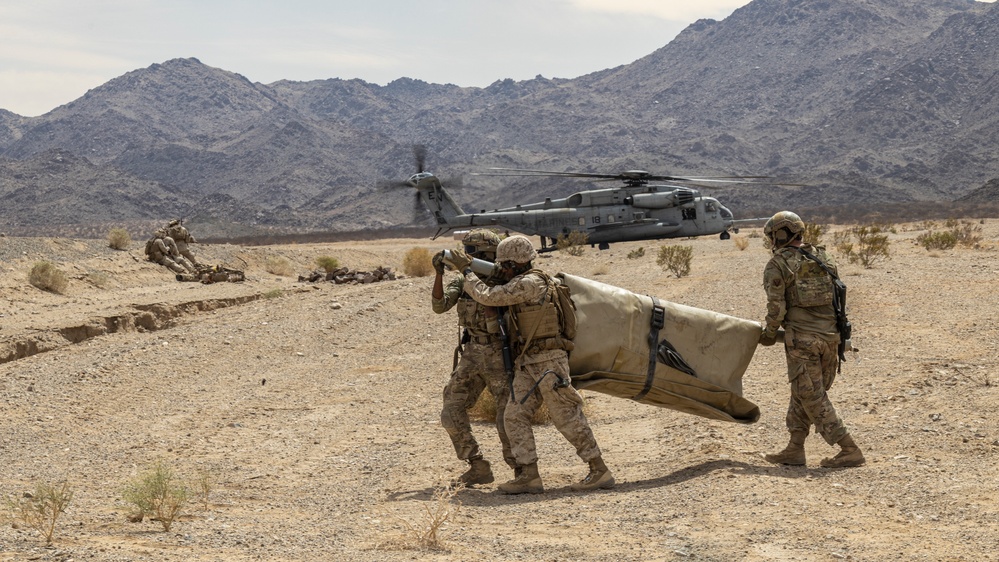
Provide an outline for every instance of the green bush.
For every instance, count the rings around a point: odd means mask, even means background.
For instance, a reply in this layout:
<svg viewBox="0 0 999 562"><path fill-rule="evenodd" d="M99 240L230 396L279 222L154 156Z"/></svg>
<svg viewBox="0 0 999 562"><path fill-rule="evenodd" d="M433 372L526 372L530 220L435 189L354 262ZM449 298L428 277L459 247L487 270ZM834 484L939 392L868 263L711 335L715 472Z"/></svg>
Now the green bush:
<svg viewBox="0 0 999 562"><path fill-rule="evenodd" d="M918 236L916 242L927 250L944 250L951 249L957 245L957 237L951 232L928 232Z"/></svg>
<svg viewBox="0 0 999 562"><path fill-rule="evenodd" d="M680 278L690 273L693 251L692 246L681 246L667 245L660 247L657 259L657 264L661 266L665 271L671 272Z"/></svg>
<svg viewBox="0 0 999 562"><path fill-rule="evenodd" d="M129 520L140 521L146 516L159 521L165 532L169 532L174 521L178 518L188 499L188 488L176 478L171 468L167 466L161 461L157 461L150 469L136 477L126 488L123 493L123 498L125 502L135 507L138 511L131 516Z"/></svg>
<svg viewBox="0 0 999 562"><path fill-rule="evenodd" d="M318 267L328 273L335 271L340 268L340 264L337 258L329 256L321 256L317 258L316 257L315 262Z"/></svg>
<svg viewBox="0 0 999 562"><path fill-rule="evenodd" d="M7 504L15 519L26 526L36 530L41 534L47 544L51 544L57 520L66 509L73 498L73 490L66 481L58 485L47 483L38 483L33 494L26 494L22 497L17 499L8 499Z"/></svg>
<svg viewBox="0 0 999 562"><path fill-rule="evenodd" d="M588 234L580 231L572 231L568 233L559 235L556 240L556 249L560 252L573 256L582 256L585 250L584 245L588 243Z"/></svg>
<svg viewBox="0 0 999 562"><path fill-rule="evenodd" d="M821 245L822 237L826 230L825 226L814 223L807 223L804 231L802 235L803 242L816 246Z"/></svg>
<svg viewBox="0 0 999 562"><path fill-rule="evenodd" d="M109 247L118 250L127 250L132 241L128 231L122 228L112 228L108 234L108 239Z"/></svg>
<svg viewBox="0 0 999 562"><path fill-rule="evenodd" d="M50 262L39 262L34 265L29 274L29 280L30 284L40 289L58 294L62 294L68 286L68 280L65 274Z"/></svg>
<svg viewBox="0 0 999 562"><path fill-rule="evenodd" d="M894 231L894 227L890 225L871 224L852 228L848 233L837 235L835 239L837 249L846 256L850 263L861 263L864 268L870 269L876 262L890 257L890 245L888 233Z"/></svg>
<svg viewBox="0 0 999 562"><path fill-rule="evenodd" d="M414 277L424 277L430 275L434 270L432 260L432 255L428 249L420 247L414 247L407 251L404 256L402 269L408 275Z"/></svg>
<svg viewBox="0 0 999 562"><path fill-rule="evenodd" d="M645 253L644 247L640 247L636 249L631 251L627 255L627 259L635 259L643 257Z"/></svg>

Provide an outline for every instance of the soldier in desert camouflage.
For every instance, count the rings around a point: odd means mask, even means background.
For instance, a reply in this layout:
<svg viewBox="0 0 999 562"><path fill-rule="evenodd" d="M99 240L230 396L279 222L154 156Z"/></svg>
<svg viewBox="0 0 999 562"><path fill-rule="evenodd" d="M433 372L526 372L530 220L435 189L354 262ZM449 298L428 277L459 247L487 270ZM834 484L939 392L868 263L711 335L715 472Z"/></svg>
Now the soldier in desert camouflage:
<svg viewBox="0 0 999 562"><path fill-rule="evenodd" d="M499 491L510 494L539 493L545 491L539 471L532 419L543 400L557 429L575 448L577 455L589 465L589 473L580 481L571 485L573 491L586 491L612 487L616 481L606 465L582 408L582 397L571 385L567 350L571 348L571 342L560 337L564 328L554 305L555 289L551 277L531 265L537 254L529 239L521 235L515 235L503 240L497 247L497 260L506 283L490 287L473 274L469 266L472 261L458 251L453 253L450 265L464 273L464 291L481 304L494 307L508 307L512 338L516 341L513 388L516 397L505 409L505 425L516 461L515 478L499 486Z"/></svg>
<svg viewBox="0 0 999 562"><path fill-rule="evenodd" d="M153 237L146 243L145 250L148 260L165 266L177 273L196 273L196 268L185 257L181 255L174 240L168 236L165 229L160 229L155 232Z"/></svg>
<svg viewBox="0 0 999 562"><path fill-rule="evenodd" d="M490 463L486 461L472 432L467 410L474 405L486 387L496 400L496 426L502 447L504 459L512 469L516 466L504 426L504 411L510 399L501 352L502 346L495 309L479 304L464 292L464 278L458 275L444 287L443 281L444 265L442 251L432 258L436 274L432 291L433 312L441 314L456 306L459 324L462 328L462 337L459 347L460 357L444 390L441 421L451 440L459 459L469 463L469 469L457 478L466 485L490 483L494 481ZM495 250L501 239L492 230L478 229L467 233L462 240L468 256L492 262L495 258Z"/></svg>
<svg viewBox="0 0 999 562"><path fill-rule="evenodd" d="M198 262L193 255L189 248L189 244L197 243L194 237L183 224L182 220L178 219L173 219L167 224L166 233L175 242L178 252L196 268L198 267Z"/></svg>
<svg viewBox="0 0 999 562"><path fill-rule="evenodd" d="M774 254L764 269L764 287L768 298L767 312L760 340L761 345L772 345L776 342L778 329L783 326L785 330L784 341L791 395L785 420L791 439L784 450L764 456L767 461L775 464L806 465L804 443L812 424L829 445L837 444L842 448L836 456L821 460L821 466L829 468L854 467L866 463L863 454L850 435L826 393L832 386L839 364L837 349L840 340L833 303L833 279L819 264L819 260L835 273L837 268L823 248L803 243L804 223L796 213L781 211L769 219L764 228L765 241Z"/></svg>

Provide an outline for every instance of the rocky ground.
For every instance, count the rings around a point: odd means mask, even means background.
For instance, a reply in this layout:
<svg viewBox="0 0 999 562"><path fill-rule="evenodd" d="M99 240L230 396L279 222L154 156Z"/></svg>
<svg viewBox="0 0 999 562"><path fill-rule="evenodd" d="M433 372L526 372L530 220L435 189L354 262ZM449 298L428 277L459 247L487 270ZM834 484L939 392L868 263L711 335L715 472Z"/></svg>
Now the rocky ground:
<svg viewBox="0 0 999 562"><path fill-rule="evenodd" d="M451 240L406 240L248 248L222 245L194 245L202 261L246 268L245 283L180 283L164 268L141 260L141 248L115 252L102 241L0 237L0 494L17 501L39 483L68 481L75 495L56 527L52 546L4 511L0 537L0 560L203 561L228 560L536 560L637 561L660 560L996 560L999 541L999 370L996 359L999 345L999 220L985 220L980 247L931 252L913 243L925 224L899 225L890 238L892 258L869 269L840 260L848 284L859 359L846 363L830 395L869 459L865 468L828 471L817 462L835 451L814 434L807 442L808 467L769 466L761 455L784 446L787 386L781 347L760 348L744 378L745 394L763 413L751 426L712 421L593 393L586 394L589 419L618 484L614 489L581 495L568 490L587 470L553 426L536 429L546 494L527 497L500 496L493 484L459 491L450 501L435 498L442 481L462 471L438 418L457 333L454 314L434 315L429 308L430 278L409 277L365 285L297 282L325 254L352 268L399 267L407 249L449 247ZM672 301L756 320L765 312L760 272L768 257L757 231L742 231L749 248L711 238L671 241L694 247L691 275L677 280L654 263L658 243L628 243L574 257L556 253L538 260L543 269L573 273ZM206 476L213 484L206 500L195 495L168 533L157 521L129 522L121 491L158 461L194 484ZM40 291L26 282L33 263L51 260L71 277L65 295ZM437 549L419 547L420 532L441 508L448 513ZM499 461L499 443L489 424L474 427L489 459ZM291 262L295 273L280 276L265 271L276 257ZM646 256L630 260L627 255L643 245ZM511 477L499 462L498 481Z"/></svg>

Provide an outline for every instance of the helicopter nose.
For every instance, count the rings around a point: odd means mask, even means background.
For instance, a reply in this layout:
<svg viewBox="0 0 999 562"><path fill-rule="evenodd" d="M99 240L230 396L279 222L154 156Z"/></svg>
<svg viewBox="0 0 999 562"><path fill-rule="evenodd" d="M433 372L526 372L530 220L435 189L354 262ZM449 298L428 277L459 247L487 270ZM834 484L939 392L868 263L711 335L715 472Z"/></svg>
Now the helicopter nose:
<svg viewBox="0 0 999 562"><path fill-rule="evenodd" d="M723 219L732 219L735 217L734 216L731 211L727 208L723 206L720 206L720 214Z"/></svg>

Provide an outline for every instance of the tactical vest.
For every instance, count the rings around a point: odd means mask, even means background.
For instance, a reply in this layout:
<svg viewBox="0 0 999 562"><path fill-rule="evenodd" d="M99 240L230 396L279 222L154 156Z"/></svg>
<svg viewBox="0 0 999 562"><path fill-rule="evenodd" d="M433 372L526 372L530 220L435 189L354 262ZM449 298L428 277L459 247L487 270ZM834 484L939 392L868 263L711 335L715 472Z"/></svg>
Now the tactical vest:
<svg viewBox="0 0 999 562"><path fill-rule="evenodd" d="M490 335L498 335L500 332L496 312L490 308L479 303L463 292L458 299L456 305L459 326L468 329L471 335L475 336Z"/></svg>
<svg viewBox="0 0 999 562"><path fill-rule="evenodd" d="M560 319L560 314L556 304L555 284L551 277L540 270L533 269L524 274L537 274L545 280L547 290L538 303L520 303L510 307L511 313L508 317L511 325L510 333L515 335L521 354L556 349L573 350L573 343L563 336L563 331Z"/></svg>
<svg viewBox="0 0 999 562"><path fill-rule="evenodd" d="M792 274L792 282L786 284L785 296L789 306L798 307L812 307L832 305L834 287L829 274L817 263L794 251L788 253L782 251L781 255L784 259L787 270ZM820 249L815 249L821 260L825 256L824 252Z"/></svg>

